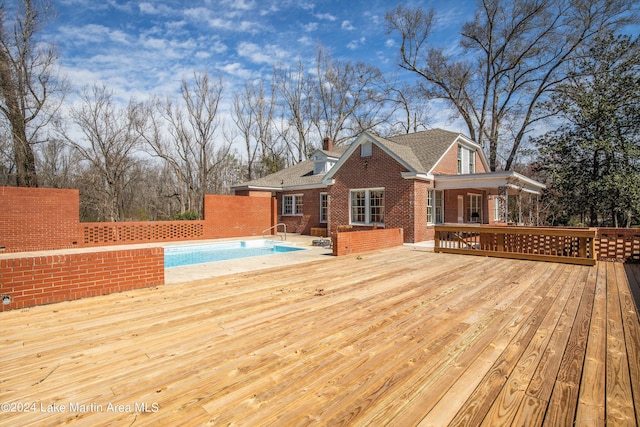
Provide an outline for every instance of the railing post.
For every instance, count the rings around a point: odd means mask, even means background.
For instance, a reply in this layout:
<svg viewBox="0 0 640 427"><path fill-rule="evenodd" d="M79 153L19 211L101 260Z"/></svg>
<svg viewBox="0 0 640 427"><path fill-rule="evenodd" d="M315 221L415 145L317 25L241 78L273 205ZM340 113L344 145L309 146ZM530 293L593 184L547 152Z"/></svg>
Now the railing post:
<svg viewBox="0 0 640 427"><path fill-rule="evenodd" d="M580 237L579 240L579 249L580 257L586 258L587 256L587 237Z"/></svg>

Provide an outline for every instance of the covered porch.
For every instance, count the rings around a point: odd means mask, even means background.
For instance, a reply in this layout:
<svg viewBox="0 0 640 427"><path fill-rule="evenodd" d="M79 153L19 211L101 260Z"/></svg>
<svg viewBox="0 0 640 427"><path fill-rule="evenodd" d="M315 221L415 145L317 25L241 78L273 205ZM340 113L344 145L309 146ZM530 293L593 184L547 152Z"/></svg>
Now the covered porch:
<svg viewBox="0 0 640 427"><path fill-rule="evenodd" d="M439 219L436 212L435 223L445 223L498 224L539 225L538 211L539 198L546 185L511 170L502 172L456 175L434 175L434 203L438 206L437 193L441 192L441 206L442 214Z"/></svg>

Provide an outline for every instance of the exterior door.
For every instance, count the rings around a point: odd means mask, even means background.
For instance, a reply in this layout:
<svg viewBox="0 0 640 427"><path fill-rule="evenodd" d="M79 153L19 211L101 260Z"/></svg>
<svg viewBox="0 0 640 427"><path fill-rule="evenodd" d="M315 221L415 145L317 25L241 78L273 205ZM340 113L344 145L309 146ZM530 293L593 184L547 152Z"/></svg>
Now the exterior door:
<svg viewBox="0 0 640 427"><path fill-rule="evenodd" d="M458 203L457 210L458 214L457 215L457 222L459 223L463 223L464 221L464 196L462 195L458 195L457 200L458 198Z"/></svg>

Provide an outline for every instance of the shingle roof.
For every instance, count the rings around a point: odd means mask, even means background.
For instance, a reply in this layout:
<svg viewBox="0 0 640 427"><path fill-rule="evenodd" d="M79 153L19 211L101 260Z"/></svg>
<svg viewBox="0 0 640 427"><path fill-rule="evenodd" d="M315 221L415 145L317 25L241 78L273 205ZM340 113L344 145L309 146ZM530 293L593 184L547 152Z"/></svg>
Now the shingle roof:
<svg viewBox="0 0 640 427"><path fill-rule="evenodd" d="M259 178L234 186L234 188L247 187L281 188L295 186L320 185L325 174L313 174L314 168L314 162L310 160L304 160L292 166L261 178ZM319 150L330 157L338 158L343 154L347 147L336 147L333 151Z"/></svg>
<svg viewBox="0 0 640 427"><path fill-rule="evenodd" d="M440 129L432 129L416 133L399 135L387 138L389 140L403 146L409 147L421 166L414 168L417 172L428 173L451 145L461 134Z"/></svg>
<svg viewBox="0 0 640 427"><path fill-rule="evenodd" d="M404 134L386 138L370 135L377 143L384 147L412 169L419 173L429 173L436 163L451 145L461 134L440 129L433 129L411 134ZM324 174L313 174L314 164L312 160L306 160L290 167L264 177L240 184L234 188L250 187L276 188L311 185L321 185ZM332 157L340 157L348 147L337 147L332 152L324 151L322 152Z"/></svg>

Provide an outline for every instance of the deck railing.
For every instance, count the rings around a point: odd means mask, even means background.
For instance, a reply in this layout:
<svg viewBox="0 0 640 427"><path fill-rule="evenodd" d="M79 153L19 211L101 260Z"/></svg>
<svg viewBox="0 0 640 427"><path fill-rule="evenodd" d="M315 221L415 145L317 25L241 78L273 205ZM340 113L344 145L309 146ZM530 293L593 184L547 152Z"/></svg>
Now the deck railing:
<svg viewBox="0 0 640 427"><path fill-rule="evenodd" d="M583 229L561 228L522 227L457 225L443 225L435 227L435 252L441 252L544 261L560 262L587 265L595 265L596 261L595 244L596 228Z"/></svg>

